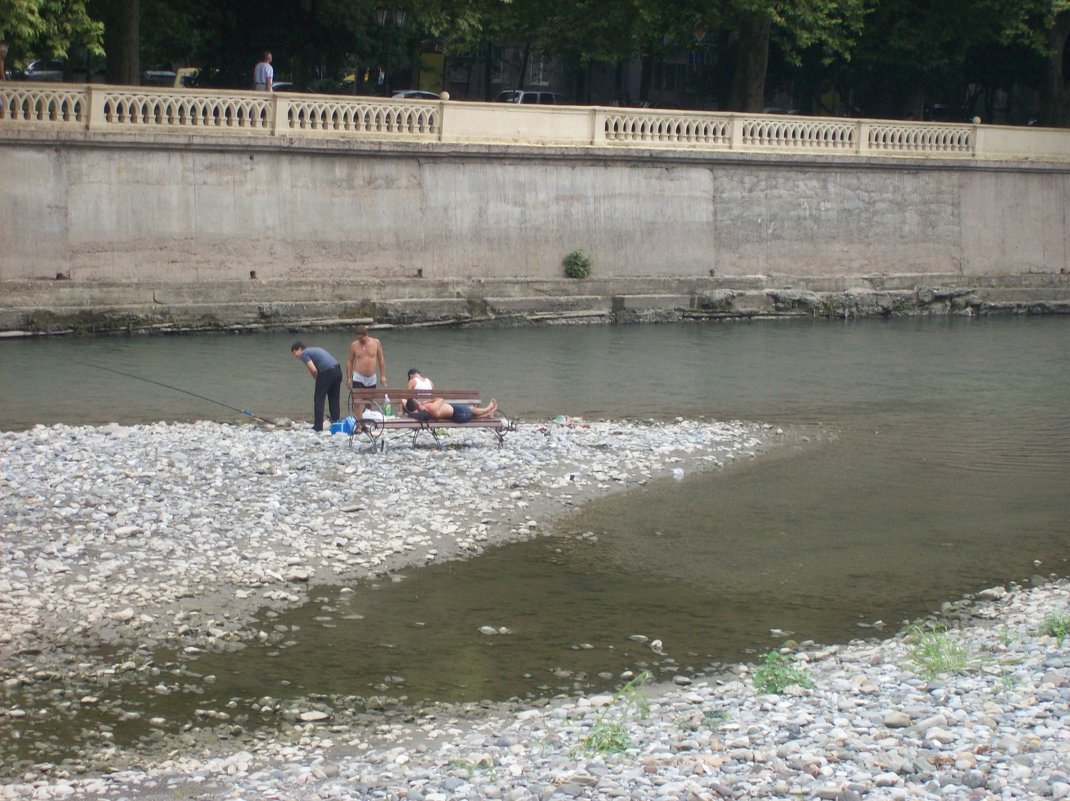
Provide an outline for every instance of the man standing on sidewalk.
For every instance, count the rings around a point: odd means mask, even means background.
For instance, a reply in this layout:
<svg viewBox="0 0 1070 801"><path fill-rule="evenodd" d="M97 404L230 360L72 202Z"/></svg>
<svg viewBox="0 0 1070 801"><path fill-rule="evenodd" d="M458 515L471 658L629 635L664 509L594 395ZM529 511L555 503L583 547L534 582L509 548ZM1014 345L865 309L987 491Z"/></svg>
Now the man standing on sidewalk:
<svg viewBox="0 0 1070 801"><path fill-rule="evenodd" d="M270 51L265 51L261 61L254 67L254 89L258 91L271 91L273 82L273 68L271 64L272 59L272 55Z"/></svg>

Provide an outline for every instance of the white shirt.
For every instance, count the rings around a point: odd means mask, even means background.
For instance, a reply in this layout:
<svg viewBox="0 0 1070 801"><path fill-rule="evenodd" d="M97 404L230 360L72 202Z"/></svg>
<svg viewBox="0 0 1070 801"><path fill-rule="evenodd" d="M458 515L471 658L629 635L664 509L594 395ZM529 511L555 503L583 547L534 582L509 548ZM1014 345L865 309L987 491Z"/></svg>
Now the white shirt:
<svg viewBox="0 0 1070 801"><path fill-rule="evenodd" d="M273 80L273 68L269 62L260 61L254 69L254 84L256 89L266 89L269 81Z"/></svg>

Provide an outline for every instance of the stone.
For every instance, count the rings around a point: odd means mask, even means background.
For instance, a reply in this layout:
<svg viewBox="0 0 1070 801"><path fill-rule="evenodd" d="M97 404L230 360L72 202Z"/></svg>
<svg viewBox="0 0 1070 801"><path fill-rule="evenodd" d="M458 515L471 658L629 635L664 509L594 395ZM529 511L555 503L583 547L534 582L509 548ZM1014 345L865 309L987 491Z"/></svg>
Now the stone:
<svg viewBox="0 0 1070 801"><path fill-rule="evenodd" d="M909 715L901 711L896 710L886 713L883 718L883 725L889 728L904 728L910 726L912 721Z"/></svg>

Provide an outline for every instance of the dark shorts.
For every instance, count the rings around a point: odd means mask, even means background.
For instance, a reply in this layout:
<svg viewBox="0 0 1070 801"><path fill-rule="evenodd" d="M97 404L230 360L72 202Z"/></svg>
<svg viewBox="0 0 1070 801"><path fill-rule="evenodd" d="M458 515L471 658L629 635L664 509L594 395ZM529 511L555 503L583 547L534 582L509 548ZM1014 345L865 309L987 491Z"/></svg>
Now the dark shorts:
<svg viewBox="0 0 1070 801"><path fill-rule="evenodd" d="M451 418L452 422L459 423L464 423L470 421L473 416L471 408L464 404L453 404L453 414Z"/></svg>
<svg viewBox="0 0 1070 801"><path fill-rule="evenodd" d="M363 384L357 379L353 379L351 389L372 389L377 388L377 383L367 384Z"/></svg>

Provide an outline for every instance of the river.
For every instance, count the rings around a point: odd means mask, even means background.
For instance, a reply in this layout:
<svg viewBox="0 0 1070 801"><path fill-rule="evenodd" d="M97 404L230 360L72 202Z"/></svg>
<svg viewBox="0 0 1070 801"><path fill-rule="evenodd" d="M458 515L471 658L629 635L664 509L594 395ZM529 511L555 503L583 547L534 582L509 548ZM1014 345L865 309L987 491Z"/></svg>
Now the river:
<svg viewBox="0 0 1070 801"><path fill-rule="evenodd" d="M560 521L556 535L498 549L472 561L421 568L356 599L323 587L309 604L272 620L295 631L291 646L203 656L192 668L217 677L213 692L219 696L392 693L409 699L476 700L614 687L624 671L653 666L663 674L698 671L759 652L789 638L837 642L886 630L964 593L1041 573L1070 574L1070 319L1048 317L807 321L524 329L380 331L393 385L415 366L444 386L478 386L523 423L554 417L701 417L763 421L812 433L810 446L726 472L657 482L630 494L603 499ZM38 423L133 423L157 420L248 419L230 406L268 417L308 417L312 386L304 369L288 352L295 335L261 335L22 341L0 343L0 428L19 429ZM504 646L489 650L477 628L489 619L524 622ZM349 338L343 332L300 335L342 357ZM105 366L196 393L211 401L93 367ZM631 639L636 633L663 640L663 657Z"/></svg>

